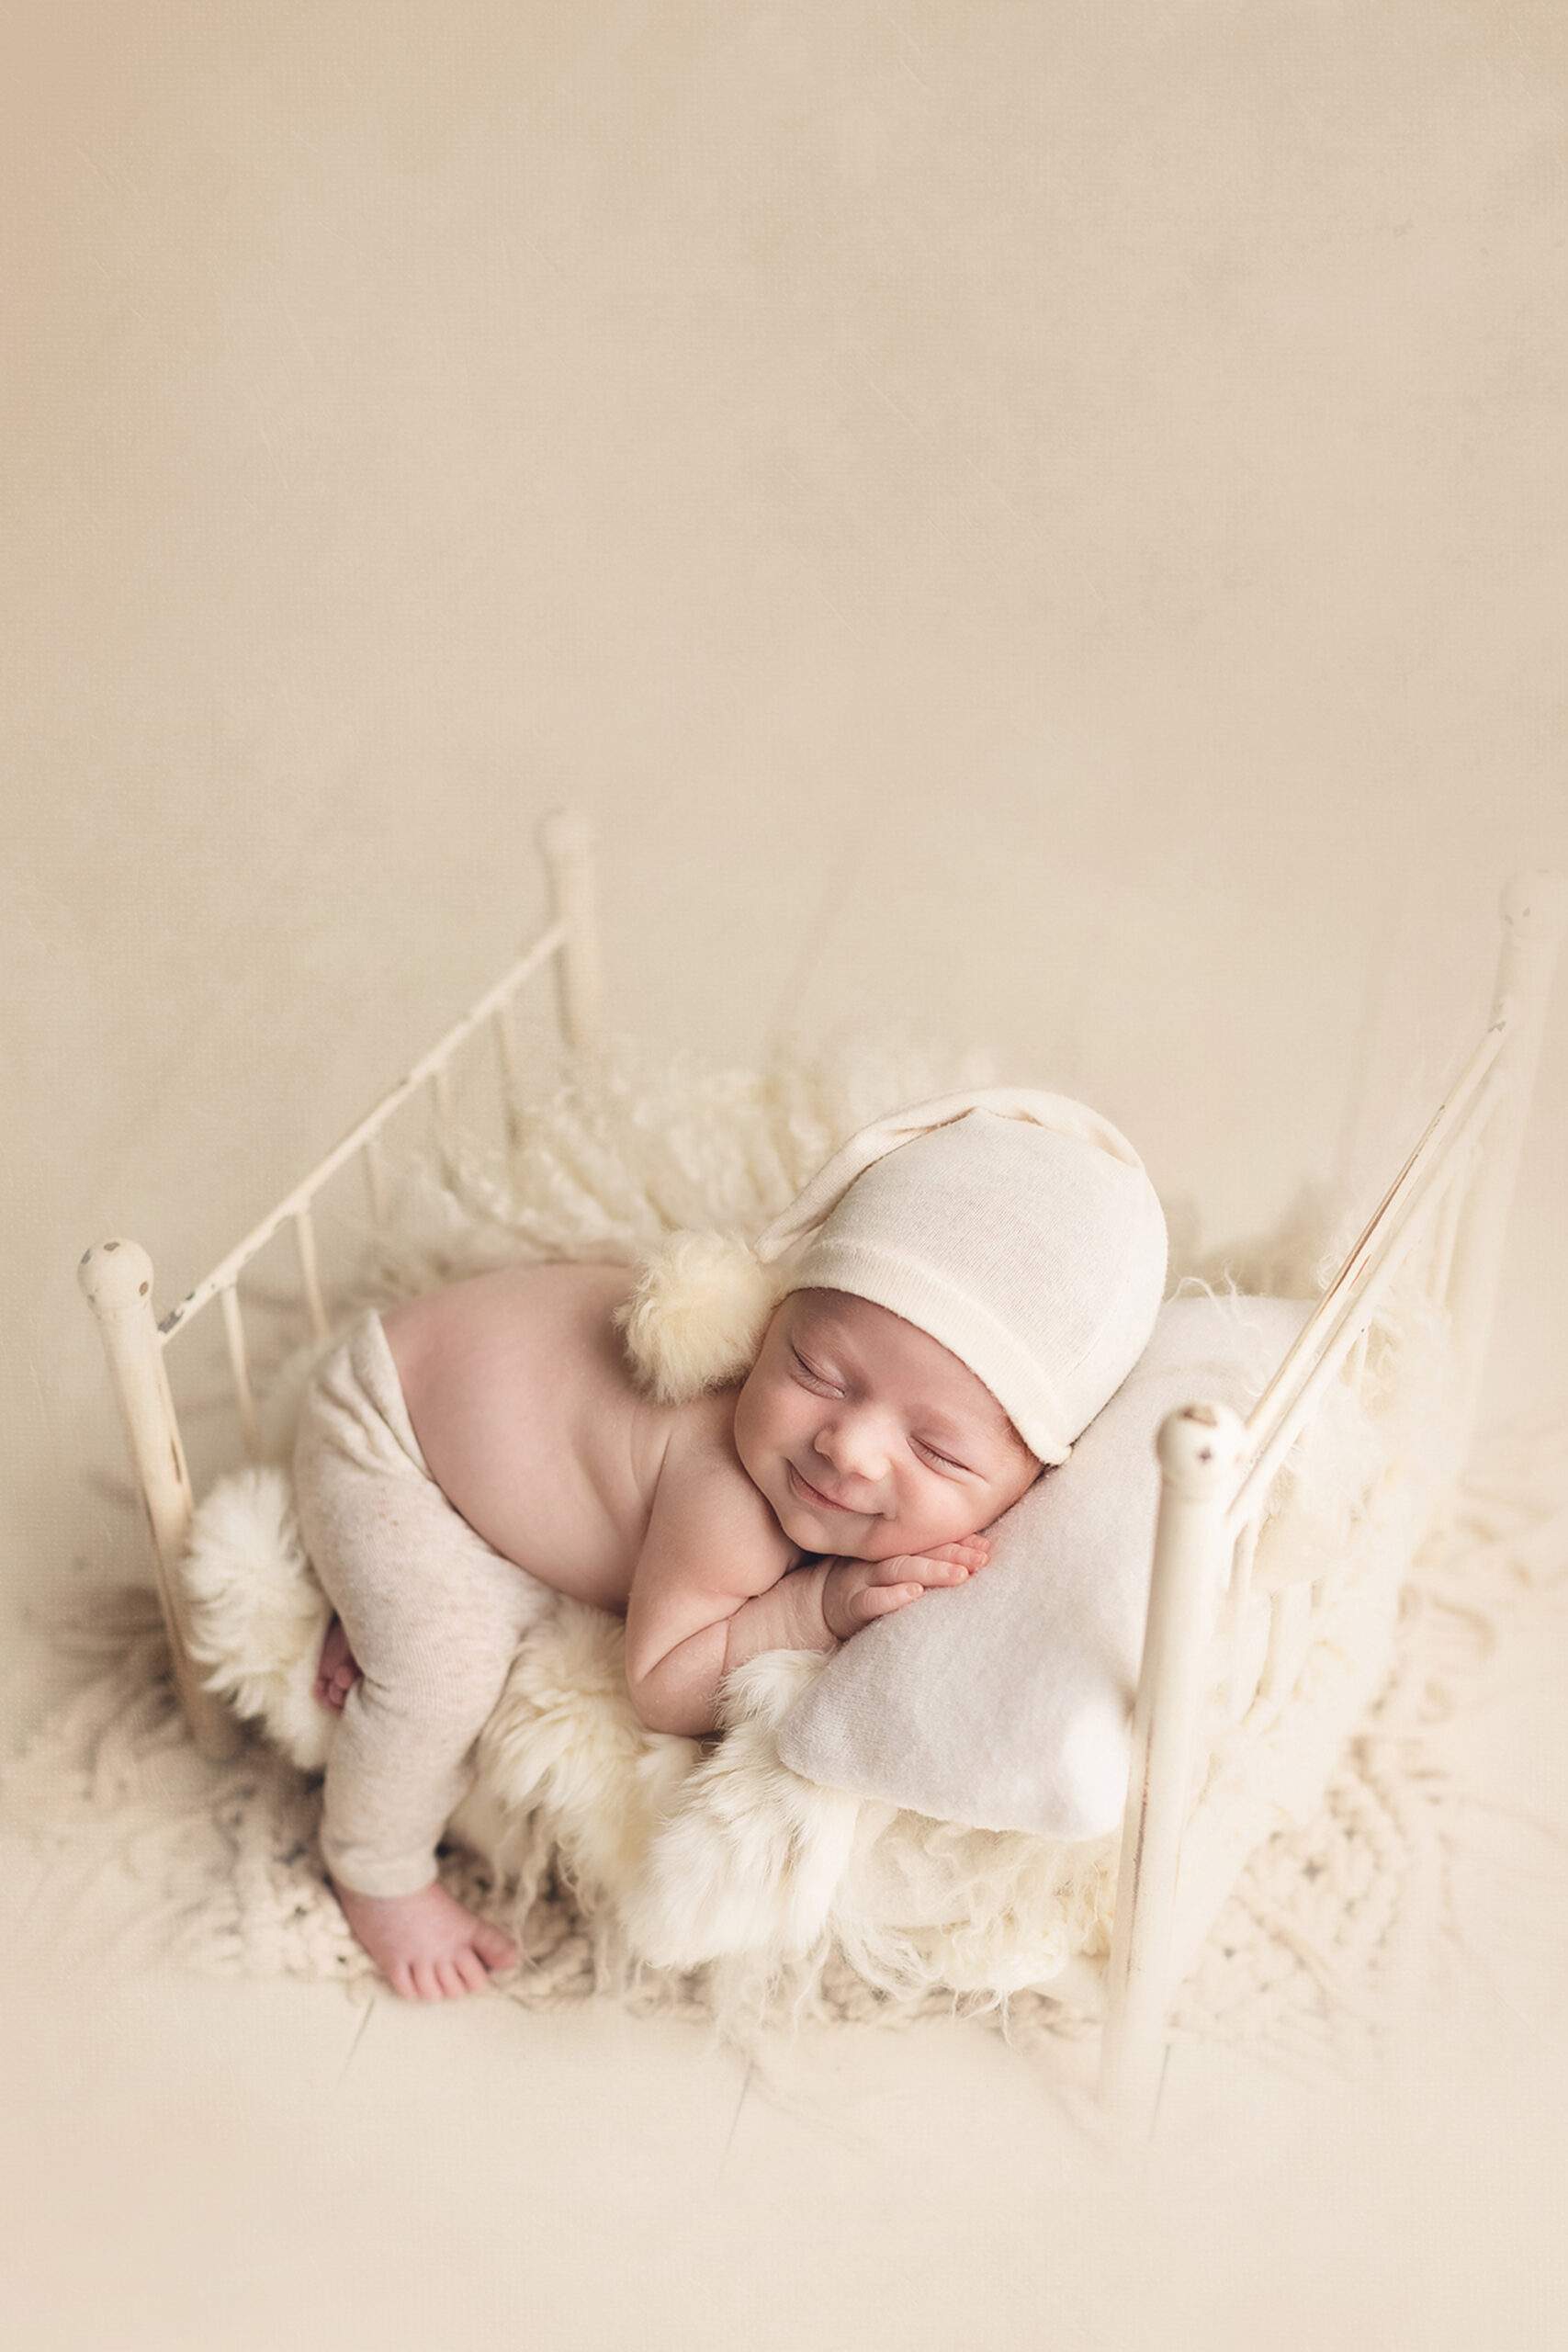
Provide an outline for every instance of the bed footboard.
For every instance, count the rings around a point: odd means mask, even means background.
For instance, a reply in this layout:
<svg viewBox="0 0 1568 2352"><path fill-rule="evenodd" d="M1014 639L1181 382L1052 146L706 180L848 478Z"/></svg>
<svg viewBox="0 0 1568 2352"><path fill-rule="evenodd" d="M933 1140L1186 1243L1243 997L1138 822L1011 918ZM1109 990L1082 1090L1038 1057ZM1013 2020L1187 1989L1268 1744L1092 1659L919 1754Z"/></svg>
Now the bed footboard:
<svg viewBox="0 0 1568 2352"><path fill-rule="evenodd" d="M1450 1329L1456 1359L1459 1440L1452 1474L1457 1478L1472 1432L1551 982L1568 905L1562 876L1528 873L1511 880L1502 898L1503 937L1491 1015L1481 1039L1244 1423L1224 1407L1198 1400L1168 1416L1157 1437L1162 1479L1104 1997L1099 2096L1108 2119L1138 2137L1153 2132L1163 2079L1182 1837L1188 1815L1197 1716L1214 1639L1235 1626L1247 1600L1259 1524L1275 1473L1337 1377L1359 1394L1372 1316L1403 1270ZM1269 1675L1275 1658L1292 1653L1292 1623L1313 1596L1311 1577L1271 1591L1269 1657L1252 1705L1275 1710L1289 1698ZM1422 1521L1447 1500L1447 1491L1422 1497Z"/></svg>

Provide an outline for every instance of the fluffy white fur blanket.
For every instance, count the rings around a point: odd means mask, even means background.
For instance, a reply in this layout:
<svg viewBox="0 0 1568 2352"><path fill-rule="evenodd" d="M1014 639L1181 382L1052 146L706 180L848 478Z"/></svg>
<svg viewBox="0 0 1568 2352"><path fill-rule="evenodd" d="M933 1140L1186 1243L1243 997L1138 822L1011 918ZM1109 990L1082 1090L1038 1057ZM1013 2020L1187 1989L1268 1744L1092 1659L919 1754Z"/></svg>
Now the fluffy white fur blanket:
<svg viewBox="0 0 1568 2352"><path fill-rule="evenodd" d="M795 1652L761 1657L732 1678L724 1699L725 1736L707 1745L644 1730L625 1696L619 1621L560 1597L526 1639L477 1751L477 1778L448 1834L485 1860L523 1906L554 1867L633 1963L709 1973L713 2007L754 1999L758 1982L809 1988L831 1960L890 1993L943 1988L999 1998L1024 1987L1047 1988L1093 2012L1114 1898L1117 1837L1075 1846L942 1823L808 1783L780 1764L774 1730L821 1659ZM306 1772L322 1769L336 1721L310 1694L330 1609L302 1555L285 1467L305 1379L355 1315L444 1281L523 1258L633 1259L677 1226L759 1227L789 1203L830 1150L888 1103L999 1080L990 1057L840 1038L811 1058L783 1046L759 1072L705 1070L685 1057L656 1069L635 1043L615 1039L600 1070L535 1102L510 1153L463 1141L444 1174L422 1161L409 1167L392 1215L333 1295L334 1335L260 1369L265 1460L218 1480L198 1508L188 1561L197 1648L209 1681ZM1368 1374L1383 1458L1368 1496L1365 1457L1322 1458L1293 1487L1259 1544L1259 1581L1315 1555L1331 1572L1269 1627L1256 1615L1216 1670L1200 1746L1174 1962L1188 1967L1249 1852L1278 1827L1311 1818L1348 1736L1388 1674L1401 1579L1444 1461L1446 1386L1438 1334L1409 1308L1376 1327ZM1189 1204L1168 1201L1173 1275L1283 1295L1311 1295L1348 1239L1345 1218L1309 1188L1272 1236L1201 1252Z"/></svg>

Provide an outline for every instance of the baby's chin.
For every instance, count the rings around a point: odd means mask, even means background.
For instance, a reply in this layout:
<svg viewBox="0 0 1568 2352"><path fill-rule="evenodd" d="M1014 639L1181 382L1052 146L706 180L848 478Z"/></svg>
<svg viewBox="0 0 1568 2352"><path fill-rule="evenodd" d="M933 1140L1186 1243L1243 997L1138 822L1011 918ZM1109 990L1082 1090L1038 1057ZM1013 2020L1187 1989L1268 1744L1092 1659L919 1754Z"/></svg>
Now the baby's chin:
<svg viewBox="0 0 1568 2352"><path fill-rule="evenodd" d="M803 1550L817 1554L824 1554L834 1550L825 1516L821 1518L787 1494L782 1499L772 1503L774 1518L786 1538Z"/></svg>

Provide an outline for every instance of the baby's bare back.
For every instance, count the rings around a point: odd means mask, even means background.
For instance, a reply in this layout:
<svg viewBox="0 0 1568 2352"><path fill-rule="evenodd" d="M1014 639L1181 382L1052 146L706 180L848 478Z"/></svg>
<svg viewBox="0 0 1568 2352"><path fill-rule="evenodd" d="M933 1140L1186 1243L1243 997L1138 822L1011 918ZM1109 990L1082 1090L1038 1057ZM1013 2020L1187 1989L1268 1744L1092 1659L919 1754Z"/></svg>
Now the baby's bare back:
<svg viewBox="0 0 1568 2352"><path fill-rule="evenodd" d="M725 1447L734 1396L711 1395L688 1407L663 1407L645 1396L632 1382L611 1315L636 1282L635 1270L619 1265L548 1263L513 1267L460 1281L387 1310L381 1318L415 1434L434 1478L457 1510L493 1548L556 1589L607 1610L624 1612L661 1471L671 1442ZM737 1456L734 1475L747 1478Z"/></svg>

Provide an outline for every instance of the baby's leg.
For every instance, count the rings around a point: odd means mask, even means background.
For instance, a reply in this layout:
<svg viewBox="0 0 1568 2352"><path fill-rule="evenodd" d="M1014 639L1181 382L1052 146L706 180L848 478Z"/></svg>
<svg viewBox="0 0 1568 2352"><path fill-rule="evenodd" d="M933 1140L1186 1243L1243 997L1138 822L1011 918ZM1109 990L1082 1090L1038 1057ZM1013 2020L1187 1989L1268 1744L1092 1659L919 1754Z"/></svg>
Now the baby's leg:
<svg viewBox="0 0 1568 2352"><path fill-rule="evenodd" d="M543 1605L544 1589L469 1529L430 1478L411 1428L378 1317L370 1316L321 1369L302 1408L294 1459L296 1501L305 1549L337 1611L360 1673L344 1702L327 1764L321 1841L335 1891L355 1935L400 1992L429 1999L482 1986L487 1970L515 1959L514 1947L449 1896L437 1882L434 1845L470 1782L470 1749L499 1696L523 1630Z"/></svg>

